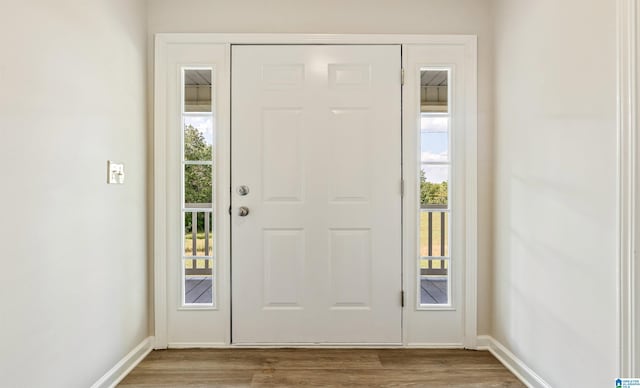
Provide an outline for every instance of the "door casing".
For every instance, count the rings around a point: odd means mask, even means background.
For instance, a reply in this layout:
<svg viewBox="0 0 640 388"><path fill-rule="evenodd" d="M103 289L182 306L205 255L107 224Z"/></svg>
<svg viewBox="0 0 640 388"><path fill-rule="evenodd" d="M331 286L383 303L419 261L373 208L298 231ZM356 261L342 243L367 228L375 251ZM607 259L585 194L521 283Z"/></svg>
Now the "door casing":
<svg viewBox="0 0 640 388"><path fill-rule="evenodd" d="M182 343L169 343L167 336L167 311L166 268L168 260L166 247L167 233L167 198L165 191L167 187L166 166L167 138L170 128L167 118L167 78L172 72L166 60L171 49L183 52L188 56L189 50L201 50L210 47L225 47L223 76L219 76L219 87L231 93L229 79L232 44L381 44L420 45L438 47L458 47L464 50L465 62L465 114L466 120L464 130L466 139L465 154L465 220L465 257L464 328L464 339L459 343L422 343L419 339L407 338L405 325L403 325L403 345L415 347L442 347L475 349L477 345L477 142L477 37L473 35L416 35L304 34L184 34L162 33L155 36L154 111L154 165L153 186L154 190L153 275L155 349L187 347L229 347L231 339L230 246L228 231L218 229L218 246L216 255L219 259L218 282L218 305L215 311L219 314L219 318L212 329L219 333L215 341ZM218 158L230 161L229 152L230 110L229 99L221 99L217 110L219 117ZM217 200L218 214L228 214L230 174L219 174L216 182L220 188ZM404 259L403 266L403 285L411 284L413 261ZM410 321L423 312L406 305L403 311L403 322ZM218 162L222 171L230 171L229 164ZM403 251L406 251L406 241L403 236ZM403 220L403 230L405 230L407 220ZM412 102L403 100L403 105Z"/></svg>

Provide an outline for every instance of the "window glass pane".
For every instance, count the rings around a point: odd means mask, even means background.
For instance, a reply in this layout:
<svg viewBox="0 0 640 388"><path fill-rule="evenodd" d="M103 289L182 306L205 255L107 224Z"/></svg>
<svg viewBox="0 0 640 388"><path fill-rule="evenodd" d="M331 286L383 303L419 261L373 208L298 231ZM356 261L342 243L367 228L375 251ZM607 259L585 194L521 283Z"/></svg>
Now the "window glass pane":
<svg viewBox="0 0 640 388"><path fill-rule="evenodd" d="M449 119L448 117L435 117L423 116L421 120L421 162L449 162L449 135L448 131Z"/></svg>
<svg viewBox="0 0 640 388"><path fill-rule="evenodd" d="M439 209L446 209L448 205L449 175L449 165L427 165L423 164L420 173L420 208Z"/></svg>
<svg viewBox="0 0 640 388"><path fill-rule="evenodd" d="M184 130L183 134L184 150L183 159L186 161L211 161L213 157L213 117L210 115L194 115L184 116Z"/></svg>
<svg viewBox="0 0 640 388"><path fill-rule="evenodd" d="M444 132L448 132L449 126L449 116L444 115L423 114L421 117L421 126L420 128L422 133L427 132L438 132L442 133Z"/></svg>
<svg viewBox="0 0 640 388"><path fill-rule="evenodd" d="M182 228L183 232L181 237L184 245L182 260L183 305L213 304L215 286L213 266L214 243L213 164L215 141L215 124L213 108L213 68L206 69L183 69L183 98L182 127L178 129L182 133L183 188L182 204L187 211L183 211Z"/></svg>
<svg viewBox="0 0 640 388"><path fill-rule="evenodd" d="M418 277L420 300L421 306L450 305L450 283L449 252L450 238L449 187L451 171L450 140L450 120L449 91L450 69L422 68L420 75L420 159L421 166L419 178L420 182L419 233L419 266Z"/></svg>
<svg viewBox="0 0 640 388"><path fill-rule="evenodd" d="M184 212L184 228L185 232L184 237L184 256L213 256L213 226L212 211L203 211L201 212Z"/></svg>
<svg viewBox="0 0 640 388"><path fill-rule="evenodd" d="M448 113L448 83L449 77L448 70L435 70L423 69L421 72L420 82L421 80L421 112L437 113L435 112Z"/></svg>
<svg viewBox="0 0 640 388"><path fill-rule="evenodd" d="M427 260L420 260L420 304L449 304L449 260L443 259L431 259Z"/></svg>
<svg viewBox="0 0 640 388"><path fill-rule="evenodd" d="M449 212L430 211L430 209L421 209L420 214L420 257L435 256L449 256Z"/></svg>
<svg viewBox="0 0 640 388"><path fill-rule="evenodd" d="M184 112L212 112L212 69L186 69L184 72Z"/></svg>
<svg viewBox="0 0 640 388"><path fill-rule="evenodd" d="M212 165L184 165L184 199L185 207L190 208L212 208Z"/></svg>
<svg viewBox="0 0 640 388"><path fill-rule="evenodd" d="M213 278L213 259L183 259L184 281L184 304L212 304L214 287Z"/></svg>

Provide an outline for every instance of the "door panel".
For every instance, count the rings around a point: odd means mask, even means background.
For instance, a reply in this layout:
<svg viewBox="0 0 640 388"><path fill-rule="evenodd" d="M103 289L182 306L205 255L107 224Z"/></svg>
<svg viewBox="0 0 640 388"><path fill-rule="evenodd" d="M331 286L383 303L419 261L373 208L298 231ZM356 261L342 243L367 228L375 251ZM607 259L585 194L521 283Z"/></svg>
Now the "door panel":
<svg viewBox="0 0 640 388"><path fill-rule="evenodd" d="M266 343L401 343L401 195L400 191L401 163L400 129L401 123L400 46L270 46L232 46L232 341L239 344ZM243 184L249 188L248 194L242 196L236 189ZM248 207L249 215L240 216L238 207Z"/></svg>
<svg viewBox="0 0 640 388"><path fill-rule="evenodd" d="M264 154L262 159L263 179L263 197L264 202L293 201L302 201L303 177L302 167L304 164L302 158L300 144L302 134L298 129L302 124L302 112L298 109L265 109L263 112L262 133L263 143L262 150Z"/></svg>

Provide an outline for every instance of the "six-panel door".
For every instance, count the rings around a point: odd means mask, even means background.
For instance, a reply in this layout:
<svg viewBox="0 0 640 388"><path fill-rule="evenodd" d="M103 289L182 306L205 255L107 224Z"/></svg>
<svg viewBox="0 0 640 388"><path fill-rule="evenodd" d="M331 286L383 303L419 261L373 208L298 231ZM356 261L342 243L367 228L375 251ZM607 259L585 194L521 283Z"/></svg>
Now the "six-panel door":
<svg viewBox="0 0 640 388"><path fill-rule="evenodd" d="M335 46L271 45L241 45L232 47L232 117L231 128L232 150L232 342L239 344L280 343L355 343L378 344L401 343L401 79L401 53L398 45ZM246 207L248 214L240 216L240 207Z"/></svg>

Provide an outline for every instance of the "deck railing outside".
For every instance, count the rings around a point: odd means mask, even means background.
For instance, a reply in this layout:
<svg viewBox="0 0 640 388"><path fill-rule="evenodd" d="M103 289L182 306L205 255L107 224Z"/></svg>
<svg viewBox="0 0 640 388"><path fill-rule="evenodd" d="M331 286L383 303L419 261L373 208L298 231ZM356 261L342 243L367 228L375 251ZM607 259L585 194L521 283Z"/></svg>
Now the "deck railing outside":
<svg viewBox="0 0 640 388"><path fill-rule="evenodd" d="M421 220L426 212L427 220L426 230L420 233L426 233L427 237L426 248L428 254L424 257L421 249L421 262L427 261L426 268L421 265L420 272L421 276L446 276L448 273L448 266L446 256L448 256L448 252L444 252L448 242L448 218L447 205L437 205L431 204L426 207L420 209ZM434 239L436 227L434 226L438 220L439 234L439 241Z"/></svg>
<svg viewBox="0 0 640 388"><path fill-rule="evenodd" d="M211 275L211 262L210 258L203 258L203 256L208 256L211 248L210 237L210 220L212 212L211 207L211 203L188 203L184 205L191 213L191 246L187 246L185 238L185 256L189 253L193 256L191 268L185 268L185 275ZM203 213L204 223L204 255L198 253L198 215ZM186 238L189 234L185 233Z"/></svg>
<svg viewBox="0 0 640 388"><path fill-rule="evenodd" d="M427 219L427 230L425 231L427 236L427 256L421 256L421 261L426 261L426 268L422 267L419 272L423 276L446 276L448 272L448 266L445 257L445 247L447 243L447 235L448 231L446 205L429 205L429 208L420 208L421 215L426 213ZM210 228L211 204L185 204L191 211L191 221L194 226L198 224L198 215L202 213L204 217L204 255L198 253L198 228L192 226L191 232L185 235L186 238L190 233L191 237L190 246L185 246L185 254L189 254L193 256L191 268L185 268L185 275L211 275L211 261L209 258L203 259L203 256L207 256L211 248L211 244L210 239L211 235ZM439 241L434 240L434 226L438 220L440 232ZM202 210L194 211L198 208L202 208Z"/></svg>

